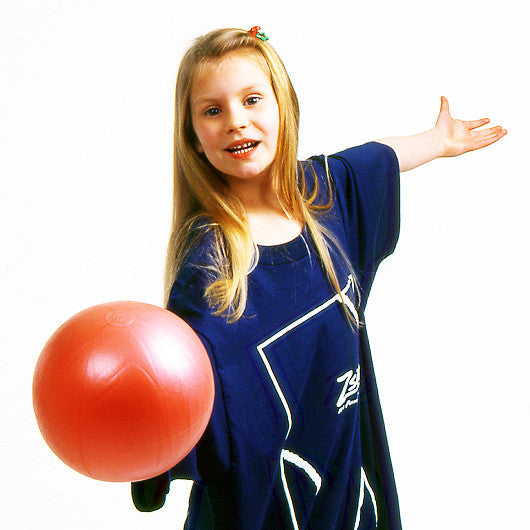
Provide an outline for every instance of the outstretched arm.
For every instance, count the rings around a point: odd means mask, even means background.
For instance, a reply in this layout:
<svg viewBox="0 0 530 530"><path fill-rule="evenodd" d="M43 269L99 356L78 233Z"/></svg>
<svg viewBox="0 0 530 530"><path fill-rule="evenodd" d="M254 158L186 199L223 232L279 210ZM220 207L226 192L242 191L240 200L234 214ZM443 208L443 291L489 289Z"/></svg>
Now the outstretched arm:
<svg viewBox="0 0 530 530"><path fill-rule="evenodd" d="M472 121L463 121L452 118L449 112L449 104L447 99L442 96L440 112L436 124L433 129L411 136L388 138L377 140L378 142L392 147L396 153L398 158L401 172L407 171L439 157L451 157L488 146L502 138L508 132L499 126L477 130L481 126L488 124L490 120L486 118Z"/></svg>

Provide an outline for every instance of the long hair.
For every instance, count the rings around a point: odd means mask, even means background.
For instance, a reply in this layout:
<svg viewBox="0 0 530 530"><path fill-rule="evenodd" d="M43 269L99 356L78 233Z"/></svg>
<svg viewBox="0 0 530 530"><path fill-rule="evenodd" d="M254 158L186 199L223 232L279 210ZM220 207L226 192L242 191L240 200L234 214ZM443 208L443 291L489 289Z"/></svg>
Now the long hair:
<svg viewBox="0 0 530 530"><path fill-rule="evenodd" d="M302 170L297 159L299 116L298 100L283 63L271 45L243 30L230 28L215 30L198 38L182 58L177 78L175 100L174 153L174 185L172 226L168 248L165 275L165 296L167 302L174 281L186 257L199 218L207 219L209 228L214 232L212 255L215 274L205 293L210 304L217 315L225 314L230 322L236 321L243 315L247 298L247 276L257 261L258 250L250 235L243 206L219 173L196 148L197 140L192 124L189 99L194 74L204 61L223 57L227 53L242 50L255 59L269 77L279 107L279 129L276 154L271 167L272 182L281 206L288 216L306 226L313 240L329 280L334 289L344 301L330 255L328 241L336 242L316 219L318 212L330 207L332 199L331 190L328 204L318 204L316 200L318 193L316 178L310 194L303 178L299 179ZM352 316L359 325L358 315L355 309Z"/></svg>

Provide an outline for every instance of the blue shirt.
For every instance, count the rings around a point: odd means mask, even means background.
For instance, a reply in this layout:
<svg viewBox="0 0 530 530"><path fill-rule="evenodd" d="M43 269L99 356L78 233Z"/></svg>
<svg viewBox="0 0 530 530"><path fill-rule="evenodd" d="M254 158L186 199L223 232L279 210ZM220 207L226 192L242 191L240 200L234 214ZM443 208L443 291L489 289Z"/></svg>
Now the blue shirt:
<svg viewBox="0 0 530 530"><path fill-rule="evenodd" d="M333 206L318 218L334 235L351 262L360 288L360 301L354 291L351 273L338 252L331 251L344 299L331 289L308 231L286 244L259 247L259 262L248 278L248 300L244 315L235 323L227 323L226 317L215 317L203 296L210 274L198 265L207 263L209 235L195 248L176 279L167 307L189 323L203 341L213 364L216 394L213 413L207 430L195 449L170 472L170 477L194 479L186 528L274 529L280 528L343 529L401 529L397 496L363 314L372 282L379 263L394 250L399 230L399 169L396 155L389 147L373 142L327 157L332 183ZM305 176L310 186L312 180L311 163L317 176L323 202L330 197L323 156L305 162ZM359 302L362 327L353 330L344 312Z"/></svg>

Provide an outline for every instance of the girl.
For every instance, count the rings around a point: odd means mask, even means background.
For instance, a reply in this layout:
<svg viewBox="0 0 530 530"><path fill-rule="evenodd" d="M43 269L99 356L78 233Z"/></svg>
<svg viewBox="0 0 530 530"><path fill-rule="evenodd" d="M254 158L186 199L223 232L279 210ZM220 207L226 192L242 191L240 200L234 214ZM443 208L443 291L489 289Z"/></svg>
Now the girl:
<svg viewBox="0 0 530 530"><path fill-rule="evenodd" d="M216 396L212 418L201 441L185 460L161 476L131 485L136 508L147 512L162 507L172 478L186 478L194 480L186 528L238 528L401 529L397 497L363 315L370 288L379 263L394 250L399 230L399 174L440 156L453 156L492 144L506 133L501 127L477 130L490 120L460 121L451 118L445 97L434 129L412 137L383 139L328 156L297 162L298 102L285 68L259 27L248 31L233 29L216 30L198 39L182 59L177 81L174 156L174 210L166 273L167 306L192 326L208 350L215 374Z"/></svg>

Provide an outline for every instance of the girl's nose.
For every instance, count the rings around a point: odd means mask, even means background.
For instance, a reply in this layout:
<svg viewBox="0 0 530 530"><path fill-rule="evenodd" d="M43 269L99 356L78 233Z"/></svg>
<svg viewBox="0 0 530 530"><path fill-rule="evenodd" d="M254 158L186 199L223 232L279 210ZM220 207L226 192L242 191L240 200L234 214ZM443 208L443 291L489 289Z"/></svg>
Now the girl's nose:
<svg viewBox="0 0 530 530"><path fill-rule="evenodd" d="M231 109L228 114L227 118L227 132L232 133L242 129L246 128L248 124L248 119L245 115L244 109Z"/></svg>

